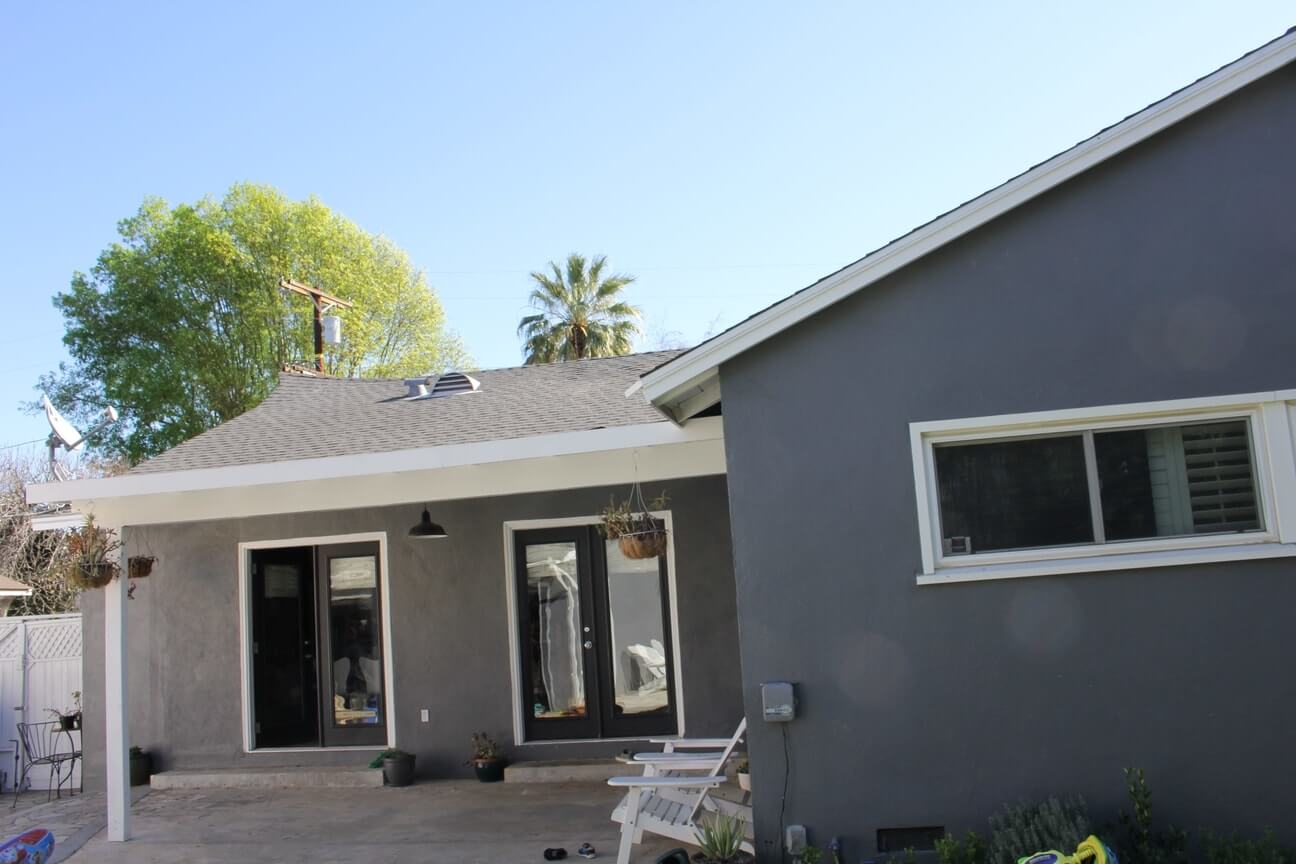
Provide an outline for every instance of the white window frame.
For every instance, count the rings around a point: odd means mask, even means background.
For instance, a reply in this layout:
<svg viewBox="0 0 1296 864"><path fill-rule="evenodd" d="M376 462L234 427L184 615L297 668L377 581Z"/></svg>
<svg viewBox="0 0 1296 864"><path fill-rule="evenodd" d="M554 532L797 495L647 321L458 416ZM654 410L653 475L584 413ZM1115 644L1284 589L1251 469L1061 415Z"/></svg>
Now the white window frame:
<svg viewBox="0 0 1296 864"><path fill-rule="evenodd" d="M560 527L582 527L602 524L601 516L578 516L507 521L503 523L505 585L509 631L510 677L512 696L514 746L558 745L634 741L641 741L645 738L551 739L528 741L525 735L525 719L521 688L521 647L519 643L519 611L517 607L516 564L514 557L514 534L519 531ZM662 739L683 737L685 733L684 695L676 572L673 516L671 510L653 511L649 514L665 523L667 535L667 554L669 607L675 688L677 732L653 737Z"/></svg>
<svg viewBox="0 0 1296 864"><path fill-rule="evenodd" d="M1089 572L1296 555L1296 453L1293 440L1296 389L1262 393L913 423L909 424L923 567L916 580L921 585L1066 573ZM943 552L934 452L935 445L961 442L1007 440L1109 430L1230 420L1248 420L1255 473L1255 490L1264 528L1258 531L1157 538L946 556Z"/></svg>
<svg viewBox="0 0 1296 864"><path fill-rule="evenodd" d="M392 647L388 558L386 531L238 542L238 572L240 647L240 671L242 682L243 753L252 755L300 752L378 751L396 746L396 730L393 659ZM386 723L386 744L323 747L255 747L254 699L252 669L251 588L251 554L253 550L289 547L319 546L377 541L379 547L380 613L383 653Z"/></svg>

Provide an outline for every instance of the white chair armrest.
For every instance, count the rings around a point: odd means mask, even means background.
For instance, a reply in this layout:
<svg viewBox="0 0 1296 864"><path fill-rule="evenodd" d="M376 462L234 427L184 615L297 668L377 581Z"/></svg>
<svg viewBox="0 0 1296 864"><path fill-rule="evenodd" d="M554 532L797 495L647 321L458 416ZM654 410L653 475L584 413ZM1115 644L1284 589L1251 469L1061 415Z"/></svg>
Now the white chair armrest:
<svg viewBox="0 0 1296 864"><path fill-rule="evenodd" d="M726 782L726 778L722 776L714 777L650 777L636 776L634 777L613 777L607 781L609 786L620 787L665 788L702 788L718 786Z"/></svg>
<svg viewBox="0 0 1296 864"><path fill-rule="evenodd" d="M659 762L691 761L708 760L713 763L717 761L722 756L724 752L698 752L694 751L682 752L677 751L668 753L654 752L634 753L630 761L634 763Z"/></svg>
<svg viewBox="0 0 1296 864"><path fill-rule="evenodd" d="M730 744L731 738L686 739L654 738L649 740L649 744L670 745L677 749L724 749Z"/></svg>

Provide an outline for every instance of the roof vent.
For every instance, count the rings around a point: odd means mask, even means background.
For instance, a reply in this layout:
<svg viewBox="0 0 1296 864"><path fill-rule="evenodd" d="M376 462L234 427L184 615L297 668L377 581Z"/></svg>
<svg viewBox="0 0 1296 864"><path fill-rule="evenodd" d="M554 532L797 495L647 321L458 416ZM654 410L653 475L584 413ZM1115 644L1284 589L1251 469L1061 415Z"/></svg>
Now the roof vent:
<svg viewBox="0 0 1296 864"><path fill-rule="evenodd" d="M463 373L455 372L448 372L438 377L432 387L428 395L432 397L450 396L479 390L481 385L479 381Z"/></svg>
<svg viewBox="0 0 1296 864"><path fill-rule="evenodd" d="M433 380L429 377L414 378L406 379L404 381L408 389L407 398L411 399L425 397L428 395L428 384Z"/></svg>
<svg viewBox="0 0 1296 864"><path fill-rule="evenodd" d="M438 376L429 376L417 378L405 379L404 382L408 388L407 399L416 399L451 396L480 390L480 382L471 376L457 372L449 372Z"/></svg>

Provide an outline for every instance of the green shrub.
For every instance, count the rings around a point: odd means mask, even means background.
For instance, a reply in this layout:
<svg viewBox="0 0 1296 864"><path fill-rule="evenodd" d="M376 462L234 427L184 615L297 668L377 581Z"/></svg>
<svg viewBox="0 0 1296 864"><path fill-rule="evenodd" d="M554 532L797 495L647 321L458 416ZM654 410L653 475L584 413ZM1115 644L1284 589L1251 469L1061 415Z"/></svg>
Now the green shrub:
<svg viewBox="0 0 1296 864"><path fill-rule="evenodd" d="M1122 864L1179 864L1187 859L1187 832L1169 826L1160 829L1154 828L1150 792L1142 769L1128 769L1124 771L1132 810L1132 814L1120 811L1120 821L1125 839L1118 851Z"/></svg>
<svg viewBox="0 0 1296 864"><path fill-rule="evenodd" d="M737 855L744 837L743 823L735 817L726 813L716 813L711 818L704 821L699 825L699 844L704 858L716 862L727 862L733 860Z"/></svg>
<svg viewBox="0 0 1296 864"><path fill-rule="evenodd" d="M964 840L960 841L951 834L947 834L944 838L936 840L935 847L940 864L986 864L987 858L987 848L984 841L975 831L969 831Z"/></svg>
<svg viewBox="0 0 1296 864"><path fill-rule="evenodd" d="M1060 801L1054 797L1037 804L1004 805L1001 810L990 818L991 836L988 851L988 864L1014 864L1021 857L1047 850L1070 852L1092 832L1084 800L1077 797Z"/></svg>
<svg viewBox="0 0 1296 864"><path fill-rule="evenodd" d="M807 846L796 858L797 864L820 864L822 857L822 851L818 848L814 846Z"/></svg>
<svg viewBox="0 0 1296 864"><path fill-rule="evenodd" d="M1202 836L1202 845L1207 861L1211 864L1296 864L1296 852L1277 843L1272 831L1266 831L1262 838L1258 840L1246 839L1235 833L1227 836L1218 836L1208 833Z"/></svg>

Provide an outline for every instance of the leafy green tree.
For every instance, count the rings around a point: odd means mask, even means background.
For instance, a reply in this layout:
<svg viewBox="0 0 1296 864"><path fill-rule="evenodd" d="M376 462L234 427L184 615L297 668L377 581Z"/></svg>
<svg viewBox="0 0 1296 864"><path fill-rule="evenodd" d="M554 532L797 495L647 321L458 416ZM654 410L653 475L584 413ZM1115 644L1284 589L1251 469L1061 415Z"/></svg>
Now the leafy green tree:
<svg viewBox="0 0 1296 864"><path fill-rule="evenodd" d="M528 300L535 313L522 319L517 331L524 341L525 362L529 364L621 355L632 352L634 337L639 334L640 310L621 299L622 290L633 281L635 277L621 274L604 275L607 256L597 256L588 262L583 256L573 253L566 258L565 269L549 261L550 274L535 271L530 274L535 283Z"/></svg>
<svg viewBox="0 0 1296 864"><path fill-rule="evenodd" d="M173 207L158 199L147 199L136 214L118 223L120 239L102 252L90 273L75 273L69 290L53 298L65 321L64 342L72 360L39 381L59 408L86 425L108 403L122 410L122 421L94 443L99 452L136 463L252 408L271 391L283 363L313 363L313 308L308 299L279 289L281 277L309 283L355 304L352 309L334 311L343 321L343 344L325 347L326 372L341 377L397 377L469 365L462 343L446 329L443 310L435 294L401 249L384 237L367 233L314 198L293 202L271 187L238 183L219 201L210 198Z"/></svg>

